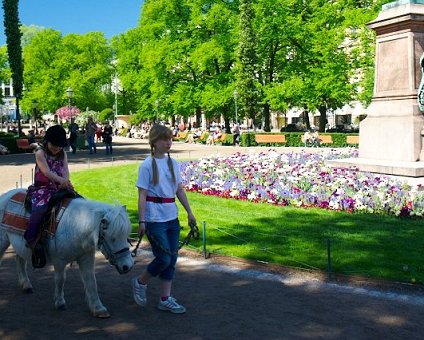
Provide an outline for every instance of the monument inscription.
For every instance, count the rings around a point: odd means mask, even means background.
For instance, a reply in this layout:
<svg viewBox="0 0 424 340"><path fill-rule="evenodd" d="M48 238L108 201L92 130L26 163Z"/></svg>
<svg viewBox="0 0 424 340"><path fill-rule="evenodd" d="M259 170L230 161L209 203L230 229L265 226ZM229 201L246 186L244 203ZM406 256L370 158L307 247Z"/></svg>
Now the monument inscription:
<svg viewBox="0 0 424 340"><path fill-rule="evenodd" d="M407 50L408 46L408 41L407 36L403 38L399 38L394 40L382 41L378 43L378 56L379 62L377 65L377 73L376 92L382 92L408 89L408 60L407 53L399 54L398 51L403 50Z"/></svg>

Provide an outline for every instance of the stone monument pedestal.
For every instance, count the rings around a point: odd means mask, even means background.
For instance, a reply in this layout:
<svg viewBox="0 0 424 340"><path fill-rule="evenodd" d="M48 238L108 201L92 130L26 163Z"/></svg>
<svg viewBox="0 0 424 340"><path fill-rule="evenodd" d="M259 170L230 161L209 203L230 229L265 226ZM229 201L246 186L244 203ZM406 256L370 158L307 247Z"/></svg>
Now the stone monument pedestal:
<svg viewBox="0 0 424 340"><path fill-rule="evenodd" d="M362 171L368 171L386 174L419 177L424 176L424 156L421 132L424 126L424 117L418 106L417 94L421 79L421 73L420 59L424 49L424 0L401 0L383 6L382 10L376 19L367 25L376 32L376 57L374 95L366 117L360 124L359 147L359 158L341 160L334 165L352 165L358 167Z"/></svg>

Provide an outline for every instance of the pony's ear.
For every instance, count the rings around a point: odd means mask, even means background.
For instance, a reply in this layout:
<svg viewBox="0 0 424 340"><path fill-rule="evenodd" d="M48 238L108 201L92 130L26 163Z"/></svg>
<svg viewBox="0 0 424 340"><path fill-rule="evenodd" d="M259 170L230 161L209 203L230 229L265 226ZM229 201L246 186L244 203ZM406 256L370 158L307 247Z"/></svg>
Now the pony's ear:
<svg viewBox="0 0 424 340"><path fill-rule="evenodd" d="M109 209L105 211L104 214L101 219L102 224L109 224L113 219L114 214L113 210Z"/></svg>
<svg viewBox="0 0 424 340"><path fill-rule="evenodd" d="M105 211L103 216L101 220L103 224L108 224L115 220L115 219L120 213L120 208L115 207L111 207L113 208L110 208Z"/></svg>
<svg viewBox="0 0 424 340"><path fill-rule="evenodd" d="M127 211L126 206L127 205L122 205L121 208L124 209L122 210L126 212Z"/></svg>

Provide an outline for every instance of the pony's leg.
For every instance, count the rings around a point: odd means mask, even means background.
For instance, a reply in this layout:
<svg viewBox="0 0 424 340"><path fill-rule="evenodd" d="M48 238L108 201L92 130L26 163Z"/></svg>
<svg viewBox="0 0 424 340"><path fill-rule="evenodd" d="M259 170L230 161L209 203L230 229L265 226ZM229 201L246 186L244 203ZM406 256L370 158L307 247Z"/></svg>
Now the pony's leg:
<svg viewBox="0 0 424 340"><path fill-rule="evenodd" d="M94 316L101 318L109 318L110 315L105 306L102 304L98 295L96 279L95 275L94 266L95 258L94 253L92 253L78 259L79 268L82 280L84 284L86 298L89 308L92 312Z"/></svg>
<svg viewBox="0 0 424 340"><path fill-rule="evenodd" d="M65 269L66 263L61 263L55 262L54 265L55 274L54 275L55 285L54 300L55 308L59 310L66 310L66 302L64 298L64 285L66 277Z"/></svg>
<svg viewBox="0 0 424 340"><path fill-rule="evenodd" d="M33 288L29 279L27 272L26 260L21 256L21 252L25 252L25 249L22 250L24 242L23 238L16 236L18 235L8 234L0 229L0 260L11 243L16 253L16 257L15 257L17 268L18 279L18 283L25 293L33 293ZM11 239L8 238L11 237Z"/></svg>
<svg viewBox="0 0 424 340"><path fill-rule="evenodd" d="M16 258L16 260L18 277L18 281L20 286L21 286L24 293L33 293L33 288L28 276L27 269L27 260L19 255L17 253Z"/></svg>
<svg viewBox="0 0 424 340"><path fill-rule="evenodd" d="M0 262L5 252L10 245L10 242L8 238L6 233L1 229L0 230Z"/></svg>

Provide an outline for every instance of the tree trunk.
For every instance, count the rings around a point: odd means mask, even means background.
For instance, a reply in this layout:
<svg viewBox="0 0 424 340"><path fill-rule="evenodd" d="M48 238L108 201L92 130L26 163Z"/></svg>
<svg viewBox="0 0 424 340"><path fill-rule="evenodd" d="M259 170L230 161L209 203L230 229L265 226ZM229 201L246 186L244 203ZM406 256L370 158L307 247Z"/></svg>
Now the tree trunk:
<svg viewBox="0 0 424 340"><path fill-rule="evenodd" d="M225 133L231 134L230 122L229 115L230 111L228 105L224 105L223 108L223 112L225 128Z"/></svg>
<svg viewBox="0 0 424 340"><path fill-rule="evenodd" d="M323 105L319 107L320 116L319 125L319 132L325 132L325 127L327 123L327 109L325 105Z"/></svg>
<svg viewBox="0 0 424 340"><path fill-rule="evenodd" d="M202 126L202 112L201 107L197 106L199 107L196 107L196 122L197 128L201 128Z"/></svg>
<svg viewBox="0 0 424 340"><path fill-rule="evenodd" d="M264 125L263 130L266 132L271 132L270 121L270 107L268 103L264 104L264 109L263 113L264 117Z"/></svg>
<svg viewBox="0 0 424 340"><path fill-rule="evenodd" d="M309 116L309 111L306 109L304 109L303 114L304 121L306 125L306 129L309 130L311 129L311 126Z"/></svg>
<svg viewBox="0 0 424 340"><path fill-rule="evenodd" d="M20 112L19 99L19 95L16 95L16 117L18 124L18 136L21 137L23 136L23 133L21 125L21 117Z"/></svg>
<svg viewBox="0 0 424 340"><path fill-rule="evenodd" d="M122 114L126 114L125 113L130 111L128 110L127 112L127 91L124 90L126 89L122 89L121 93L122 99ZM116 112L118 112L118 108L116 108Z"/></svg>

